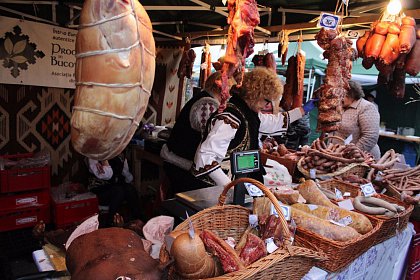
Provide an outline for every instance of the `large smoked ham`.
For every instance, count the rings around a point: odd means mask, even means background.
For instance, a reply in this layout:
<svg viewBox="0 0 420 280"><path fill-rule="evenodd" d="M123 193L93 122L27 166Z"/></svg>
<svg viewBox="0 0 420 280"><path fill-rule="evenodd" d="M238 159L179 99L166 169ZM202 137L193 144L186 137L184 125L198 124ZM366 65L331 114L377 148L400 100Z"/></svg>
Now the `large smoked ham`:
<svg viewBox="0 0 420 280"><path fill-rule="evenodd" d="M222 82L221 103L219 107L219 112L222 112L226 108L226 103L230 96L229 91L229 86L228 81L233 75L238 68L244 69L246 58L253 53L254 41L254 28L259 24L260 20L256 0L228 0L228 8L229 12L228 21L229 26L227 48L222 70Z"/></svg>
<svg viewBox="0 0 420 280"><path fill-rule="evenodd" d="M76 40L76 86L75 99L71 123L72 127L71 138L74 149L87 157L101 160L113 158L121 152L126 146L139 125L147 106L154 79L155 69L155 43L153 38L151 22L145 10L137 0L85 0L81 13L79 30Z"/></svg>

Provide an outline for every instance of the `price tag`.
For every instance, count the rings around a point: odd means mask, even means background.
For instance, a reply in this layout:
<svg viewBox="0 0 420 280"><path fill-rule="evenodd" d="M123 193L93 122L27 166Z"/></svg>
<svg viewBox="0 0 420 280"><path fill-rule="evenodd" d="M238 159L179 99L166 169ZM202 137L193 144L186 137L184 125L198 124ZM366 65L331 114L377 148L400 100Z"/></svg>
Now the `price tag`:
<svg viewBox="0 0 420 280"><path fill-rule="evenodd" d="M360 37L360 33L358 31L352 30L348 30L345 36L346 37L350 39L356 39Z"/></svg>
<svg viewBox="0 0 420 280"><path fill-rule="evenodd" d="M228 0L222 0L223 5L226 6L226 4Z"/></svg>
<svg viewBox="0 0 420 280"><path fill-rule="evenodd" d="M264 196L264 193L256 186L250 183L244 183L245 187L247 190L249 195L253 197L257 197Z"/></svg>
<svg viewBox="0 0 420 280"><path fill-rule="evenodd" d="M351 196L350 192L345 192L343 195L343 197L350 197Z"/></svg>
<svg viewBox="0 0 420 280"><path fill-rule="evenodd" d="M318 205L308 204L307 203L307 207L311 210L310 211L316 210L318 207Z"/></svg>
<svg viewBox="0 0 420 280"><path fill-rule="evenodd" d="M338 221L338 223L342 224L346 226L347 226L353 222L351 216L347 216L343 218Z"/></svg>
<svg viewBox="0 0 420 280"><path fill-rule="evenodd" d="M351 135L350 135L344 140L344 144L346 145L350 144L353 139L352 133Z"/></svg>
<svg viewBox="0 0 420 280"><path fill-rule="evenodd" d="M320 18L317 24L317 28L318 27L329 29L336 29L338 25L340 18L341 17L333 14L323 12L320 14Z"/></svg>
<svg viewBox="0 0 420 280"><path fill-rule="evenodd" d="M269 238L265 240L266 246L267 248L267 252L270 253L271 253L278 249L278 248L275 244L273 238Z"/></svg>
<svg viewBox="0 0 420 280"><path fill-rule="evenodd" d="M343 195L341 191L339 189L335 188L335 195L338 200L343 200Z"/></svg>
<svg viewBox="0 0 420 280"><path fill-rule="evenodd" d="M377 193L376 192L372 184L373 183L368 183L360 186L362 191L364 195L364 196L368 197L373 195Z"/></svg>
<svg viewBox="0 0 420 280"><path fill-rule="evenodd" d="M343 224L335 221L333 220L329 220L330 223L343 227L347 226Z"/></svg>
<svg viewBox="0 0 420 280"><path fill-rule="evenodd" d="M351 200L349 199L345 199L347 200L340 201L338 202L338 206L341 208L351 211L355 209L354 208Z"/></svg>
<svg viewBox="0 0 420 280"><path fill-rule="evenodd" d="M258 225L258 215L251 214L250 216L249 214L249 223L251 227L256 228Z"/></svg>
<svg viewBox="0 0 420 280"><path fill-rule="evenodd" d="M287 221L290 221L291 217L291 210L290 206L284 205L280 205L281 210L283 215ZM277 216L278 218L278 214L272 203L271 205L271 213L269 214L273 214Z"/></svg>
<svg viewBox="0 0 420 280"><path fill-rule="evenodd" d="M310 169L310 178L312 179L316 179L316 169Z"/></svg>

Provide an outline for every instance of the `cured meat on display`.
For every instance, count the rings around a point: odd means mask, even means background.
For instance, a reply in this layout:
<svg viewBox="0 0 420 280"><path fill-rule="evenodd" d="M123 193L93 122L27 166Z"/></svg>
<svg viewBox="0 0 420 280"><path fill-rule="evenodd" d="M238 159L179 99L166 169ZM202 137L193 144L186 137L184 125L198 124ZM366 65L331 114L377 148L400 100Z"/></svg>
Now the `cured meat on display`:
<svg viewBox="0 0 420 280"><path fill-rule="evenodd" d="M352 63L356 58L357 56L356 50L351 48L352 44L351 40L350 40L338 35L337 30L331 30L321 29L319 33L315 36L319 46L325 50L323 54L324 58L328 60L324 82L319 89L319 109L318 124L317 131L330 132L338 130L340 125L342 112L342 102L344 97L349 89L349 81L351 77Z"/></svg>
<svg viewBox="0 0 420 280"><path fill-rule="evenodd" d="M113 158L123 150L131 139L139 125L147 106L154 79L155 69L155 46L150 19L139 1L85 0L81 12L79 29L76 39L76 84L75 99L71 121L71 140L76 151L90 158L101 160Z"/></svg>
<svg viewBox="0 0 420 280"><path fill-rule="evenodd" d="M202 88L204 88L205 82L210 75L211 73L211 69L212 65L211 60L210 45L206 44L204 48L203 49L201 58L200 71L199 86Z"/></svg>
<svg viewBox="0 0 420 280"><path fill-rule="evenodd" d="M378 79L378 84L382 84L387 85L391 93L398 98L403 98L405 91L405 77L407 73L413 76L417 75L420 69L420 60L416 59L420 53L420 46L416 43L420 38L418 29L416 35L416 23L413 17L405 16L401 18L397 17L394 22L382 21L377 21L372 23L370 31L368 31L361 37L356 42L358 52L358 56L363 58L362 65L367 69L375 65L379 72Z"/></svg>
<svg viewBox="0 0 420 280"><path fill-rule="evenodd" d="M196 55L189 42L188 41L185 47L179 64L177 74L178 78L183 79L184 77L191 78L192 74L193 66L196 56Z"/></svg>
<svg viewBox="0 0 420 280"><path fill-rule="evenodd" d="M223 66L222 67L222 90L221 103L219 107L219 112L223 111L226 107L226 103L230 96L229 91L228 79L233 76L236 70L241 67L243 68L245 64L245 58L246 58L253 53L254 41L254 28L260 23L260 19L257 7L257 4L255 0L228 0L228 8L229 12L228 21L229 26L227 48Z"/></svg>

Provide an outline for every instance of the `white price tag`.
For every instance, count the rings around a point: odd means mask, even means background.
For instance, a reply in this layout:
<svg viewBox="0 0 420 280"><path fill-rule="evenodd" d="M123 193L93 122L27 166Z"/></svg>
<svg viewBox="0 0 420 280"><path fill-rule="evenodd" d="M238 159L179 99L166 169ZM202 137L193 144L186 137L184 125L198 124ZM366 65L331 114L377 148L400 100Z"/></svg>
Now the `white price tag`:
<svg viewBox="0 0 420 280"><path fill-rule="evenodd" d="M350 211L354 210L354 208L351 200L349 199L345 199L347 200L340 201L338 202L338 206L343 209L349 210Z"/></svg>
<svg viewBox="0 0 420 280"><path fill-rule="evenodd" d="M352 30L348 30L345 36L346 37L350 39L356 39L360 37L360 33L358 31Z"/></svg>
<svg viewBox="0 0 420 280"><path fill-rule="evenodd" d="M343 197L350 197L351 196L350 192L345 192L343 195Z"/></svg>
<svg viewBox="0 0 420 280"><path fill-rule="evenodd" d="M287 205L280 205L281 210L283 215L287 221L290 221L291 217L291 207ZM278 214L273 204L271 204L271 213L269 214L273 214L277 216L278 218Z"/></svg>
<svg viewBox="0 0 420 280"><path fill-rule="evenodd" d="M341 17L333 14L322 12L321 11L319 22L318 20L317 27L319 27L329 29L336 29L338 25L340 18Z"/></svg>
<svg viewBox="0 0 420 280"><path fill-rule="evenodd" d="M353 139L352 133L351 135L350 135L344 140L344 144L346 145L350 144Z"/></svg>
<svg viewBox="0 0 420 280"><path fill-rule="evenodd" d="M256 228L258 225L258 215L251 214L250 216L249 214L249 223L251 227Z"/></svg>
<svg viewBox="0 0 420 280"><path fill-rule="evenodd" d="M347 226L343 224L335 221L333 220L329 220L330 223L343 227Z"/></svg>
<svg viewBox="0 0 420 280"><path fill-rule="evenodd" d="M343 195L341 191L339 189L335 188L335 195L338 200L343 200Z"/></svg>
<svg viewBox="0 0 420 280"><path fill-rule="evenodd" d="M353 222L351 216L347 216L343 218L338 221L338 223L342 224L346 226L347 226Z"/></svg>
<svg viewBox="0 0 420 280"><path fill-rule="evenodd" d="M307 207L311 210L310 211L316 210L318 207L318 205L308 204L307 203Z"/></svg>
<svg viewBox="0 0 420 280"><path fill-rule="evenodd" d="M228 0L222 0L223 5L226 6L226 4Z"/></svg>
<svg viewBox="0 0 420 280"><path fill-rule="evenodd" d="M373 183L368 183L360 186L363 193L365 197L371 196L375 194L376 194L376 192L372 184Z"/></svg>
<svg viewBox="0 0 420 280"><path fill-rule="evenodd" d="M271 253L278 249L278 248L275 244L273 238L269 238L265 240L266 246L267 248L267 252L270 253Z"/></svg>
<svg viewBox="0 0 420 280"><path fill-rule="evenodd" d="M256 186L250 183L244 183L245 187L247 190L249 195L253 197L257 197L264 196L264 193Z"/></svg>
<svg viewBox="0 0 420 280"><path fill-rule="evenodd" d="M310 178L312 179L316 179L316 169L310 169Z"/></svg>

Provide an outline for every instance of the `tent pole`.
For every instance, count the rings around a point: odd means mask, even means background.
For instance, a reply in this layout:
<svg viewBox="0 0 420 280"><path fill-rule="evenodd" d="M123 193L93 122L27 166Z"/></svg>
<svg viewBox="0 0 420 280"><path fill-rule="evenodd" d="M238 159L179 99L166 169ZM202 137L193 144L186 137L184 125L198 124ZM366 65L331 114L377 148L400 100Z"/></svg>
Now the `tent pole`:
<svg viewBox="0 0 420 280"><path fill-rule="evenodd" d="M311 94L311 88L312 72L312 66L309 71L308 84L306 98L306 102L311 98L309 98Z"/></svg>
<svg viewBox="0 0 420 280"><path fill-rule="evenodd" d="M311 89L310 97L312 100L313 96L314 88L316 81L316 75L314 75L314 76Z"/></svg>

